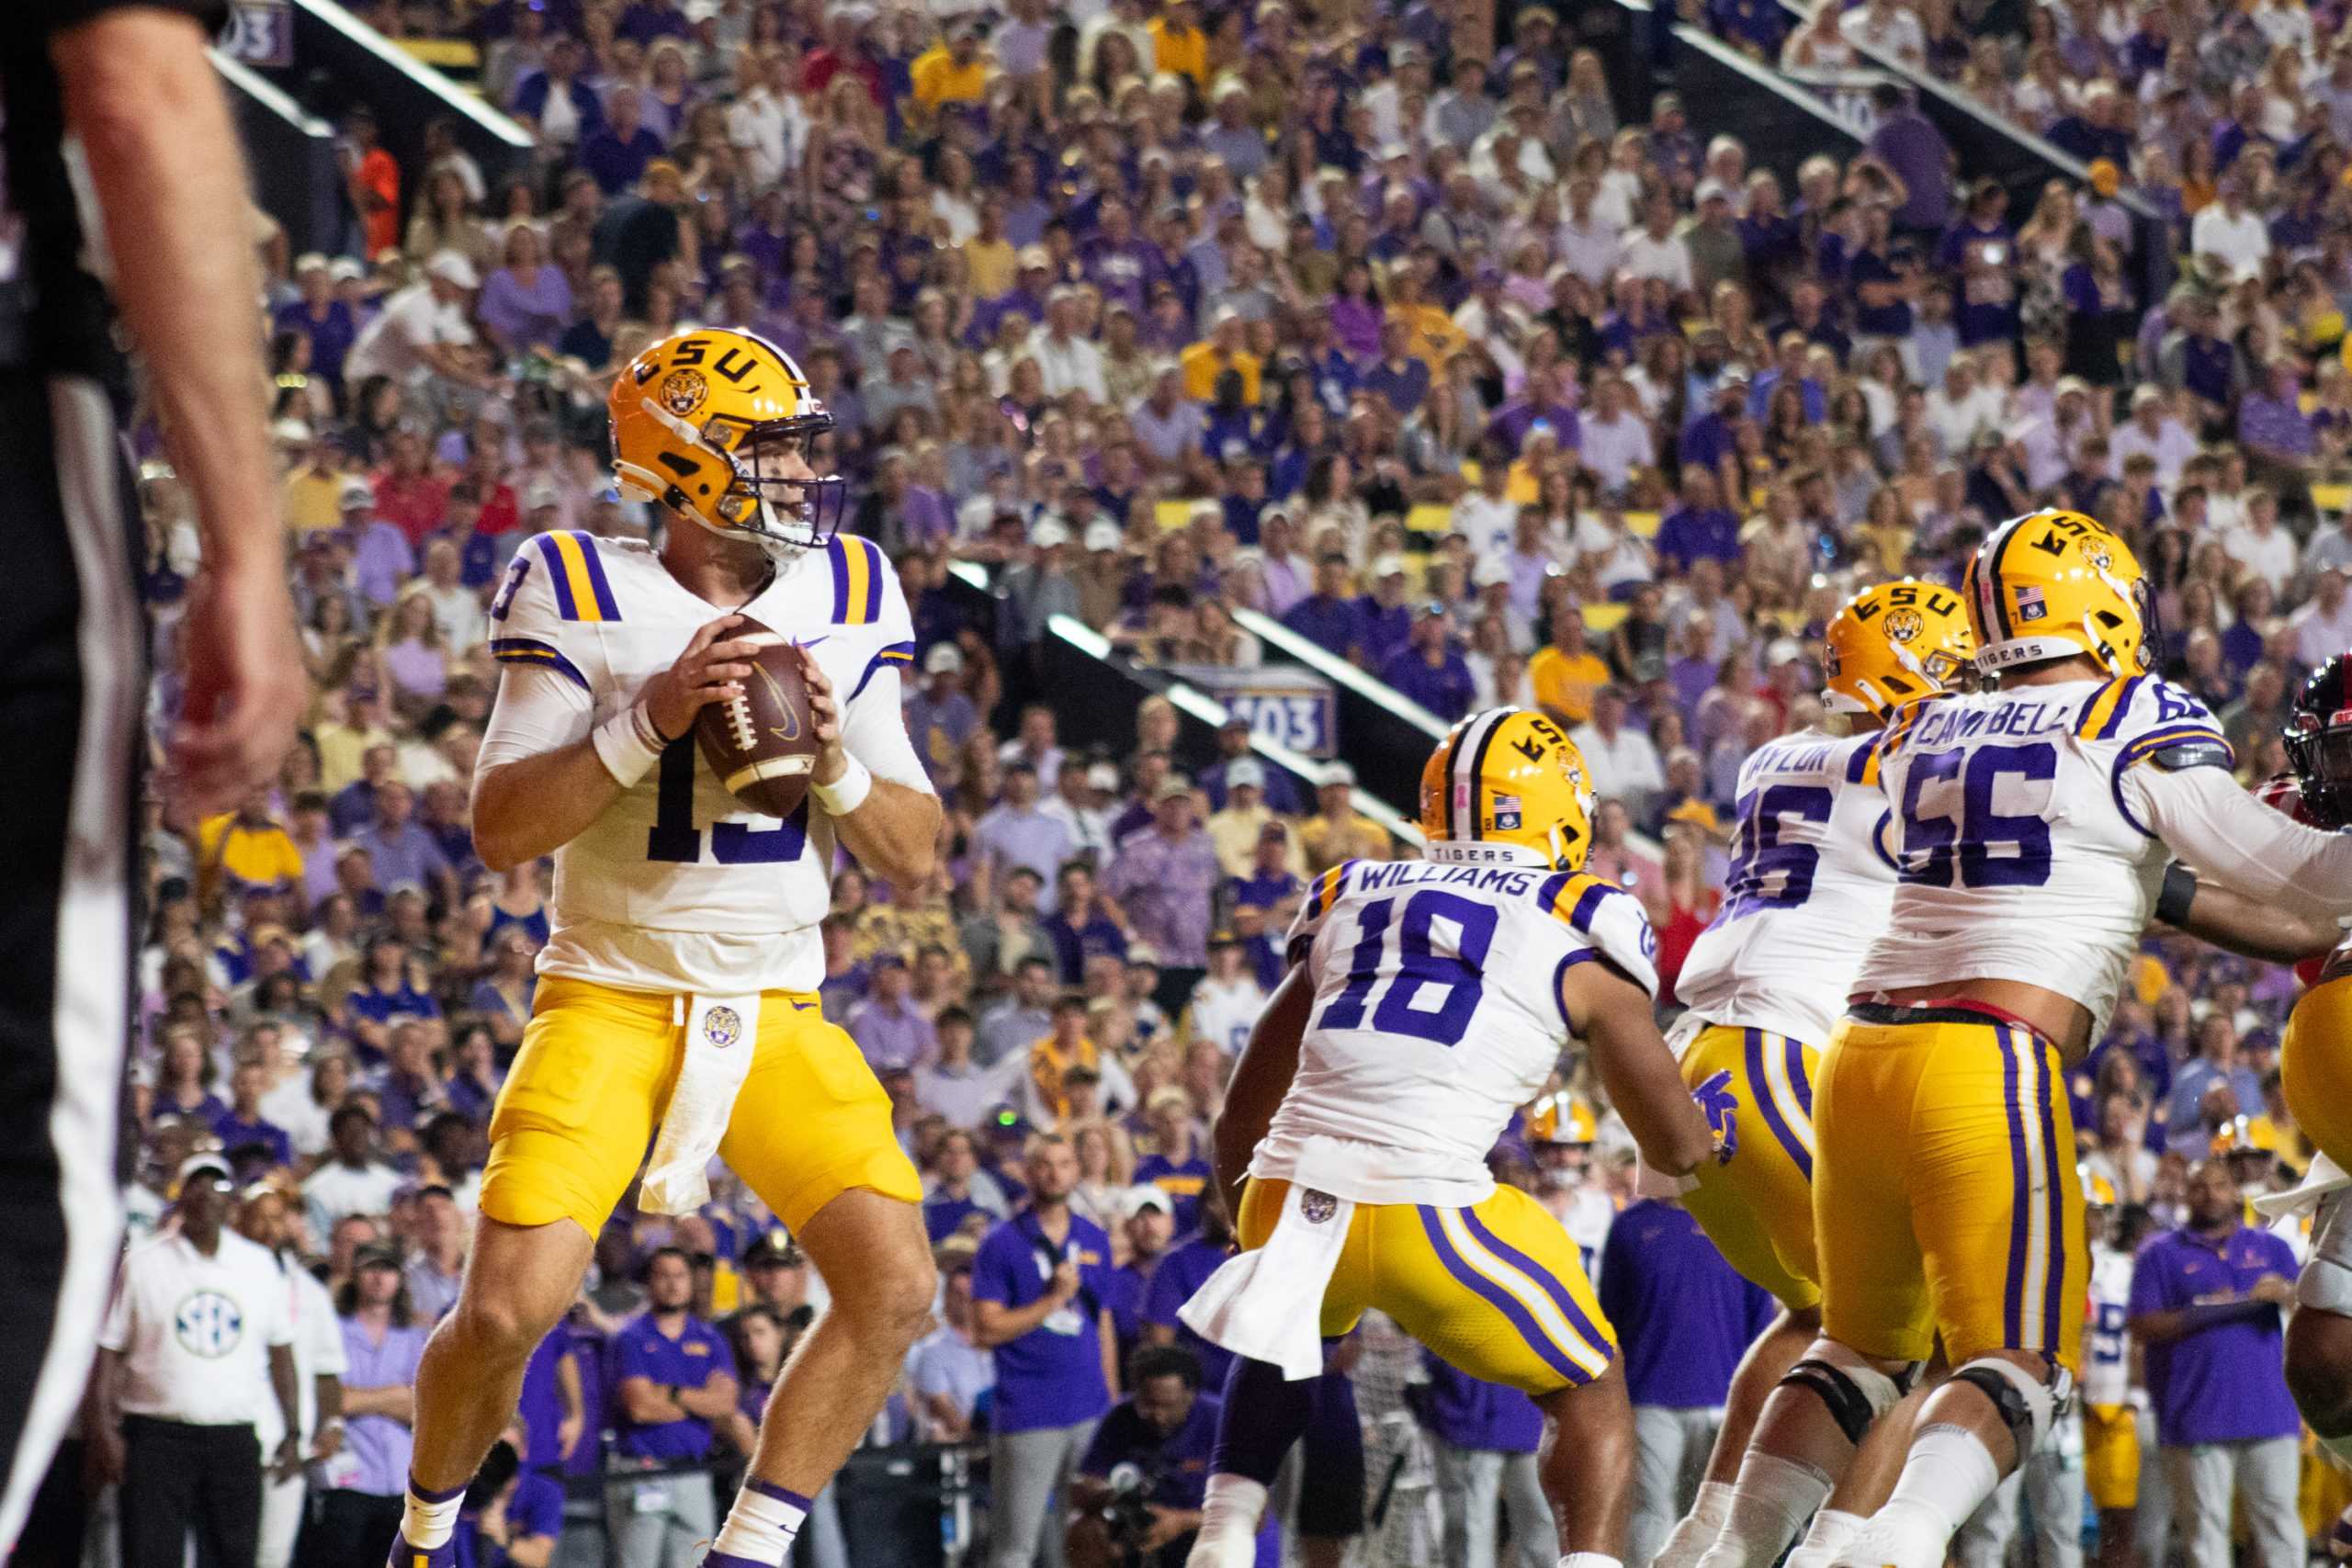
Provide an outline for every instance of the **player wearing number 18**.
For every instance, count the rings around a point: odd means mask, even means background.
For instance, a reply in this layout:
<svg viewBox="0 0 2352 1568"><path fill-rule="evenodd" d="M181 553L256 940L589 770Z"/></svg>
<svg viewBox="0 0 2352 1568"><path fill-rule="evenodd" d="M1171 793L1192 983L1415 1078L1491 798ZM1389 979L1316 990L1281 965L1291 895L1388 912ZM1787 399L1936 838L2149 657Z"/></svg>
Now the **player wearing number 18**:
<svg viewBox="0 0 2352 1568"><path fill-rule="evenodd" d="M2193 879L2167 877L2173 857L2216 884L2274 907L2282 924L2352 911L2352 838L2316 832L2263 807L2233 781L2230 747L2198 700L2155 677L2152 593L2127 546L2095 520L2048 511L2006 522L1981 546L1962 583L1984 673L2000 687L1915 705L1878 744L1880 780L1892 809L1897 886L1888 923L1870 946L1816 1080L1815 1222L1824 1333L1766 1405L1756 1447L1787 1463L1770 1479L1784 1509L1801 1519L1939 1337L1954 1372L1925 1403L1894 1494L1832 1561L1869 1568L1937 1568L1959 1526L2052 1427L2078 1367L2088 1258L2064 1072L2101 1035L2143 927L2154 916L2199 930ZM1717 1542L1703 1568L1747 1568L1779 1555L1773 1544Z"/></svg>
<svg viewBox="0 0 2352 1568"><path fill-rule="evenodd" d="M940 812L900 717L899 673L911 652L910 615L888 561L869 541L837 535L842 481L818 474L831 421L787 355L749 333L707 329L655 344L621 372L609 400L617 476L628 491L662 506L659 547L575 534L541 535L520 551L492 606L492 651L505 666L476 776L473 823L480 853L494 869L553 853L552 931L523 1045L494 1111L479 1226L460 1302L435 1333L418 1377L411 1490L394 1568L441 1568L465 1485L513 1413L526 1358L573 1302L595 1238L653 1145L639 1206L687 1213L707 1199L707 1162L719 1154L780 1218L834 1288L836 1308L808 1335L775 1392L743 1492L718 1529L705 1476L673 1478L669 1524L689 1540L718 1535L707 1562L718 1568L781 1564L808 1505L865 1432L929 1316L933 1283L915 1172L895 1140L888 1100L850 1037L821 1015L821 920L836 845L900 887L928 876ZM760 815L727 791L691 734L707 705L730 703L786 656L797 657L808 700L731 708L731 730L747 751L766 745L759 727L801 728L775 741L814 750L807 795L786 819ZM639 1424L713 1417L735 1409L730 1380L669 1387L624 1378L615 1394ZM795 640L797 651L766 647L735 630L747 618Z"/></svg>
<svg viewBox="0 0 2352 1568"><path fill-rule="evenodd" d="M1738 1130L1726 1120L1713 1133L1682 1084L1653 1021L1654 938L1639 903L1613 885L1584 873L1593 807L1582 755L1546 716L1505 707L1458 723L1424 767L1419 799L1428 858L1419 863L1344 862L1317 879L1289 937L1289 970L1253 1030L1215 1130L1216 1178L1245 1251L1204 1283L1181 1314L1192 1328L1236 1353L1193 1568L1229 1568L1250 1562L1267 1483L1309 1416L1309 1379L1322 1368L1321 1337L1342 1335L1374 1306L1466 1374L1528 1393L1560 1427L1543 1472L1562 1546L1584 1568L1614 1562L1622 1549L1633 1450L1631 1418L1612 1337L1568 1235L1533 1198L1493 1181L1485 1158L1517 1108L1539 1093L1571 1039L1584 1041L1612 1100L1653 1166L1679 1175L1733 1145Z"/></svg>

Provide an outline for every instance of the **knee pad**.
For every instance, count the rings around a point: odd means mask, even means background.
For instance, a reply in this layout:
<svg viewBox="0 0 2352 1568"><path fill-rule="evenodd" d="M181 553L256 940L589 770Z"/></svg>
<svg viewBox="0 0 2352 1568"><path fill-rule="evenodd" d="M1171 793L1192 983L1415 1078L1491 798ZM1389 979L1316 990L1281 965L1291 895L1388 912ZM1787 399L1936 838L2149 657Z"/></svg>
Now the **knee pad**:
<svg viewBox="0 0 2352 1568"><path fill-rule="evenodd" d="M2066 1405L2073 1391L2070 1374L2054 1365L2045 1378L2038 1378L2004 1359L1988 1357L1968 1362L1953 1372L1951 1381L1972 1384L1993 1403L2013 1438L2019 1464L2040 1446Z"/></svg>
<svg viewBox="0 0 2352 1568"><path fill-rule="evenodd" d="M1873 1422L1901 1399L1910 1380L1911 1369L1906 1368L1899 1377L1890 1377L1860 1355L1830 1340L1817 1340L1813 1352L1793 1365L1781 1381L1782 1385L1803 1388L1821 1400L1849 1442L1859 1445Z"/></svg>

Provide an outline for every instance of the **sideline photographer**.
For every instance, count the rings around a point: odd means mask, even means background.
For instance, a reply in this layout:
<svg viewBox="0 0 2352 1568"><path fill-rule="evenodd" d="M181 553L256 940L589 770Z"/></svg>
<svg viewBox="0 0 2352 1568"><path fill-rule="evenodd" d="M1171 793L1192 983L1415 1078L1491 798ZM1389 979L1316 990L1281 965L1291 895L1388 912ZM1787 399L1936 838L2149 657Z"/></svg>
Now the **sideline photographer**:
<svg viewBox="0 0 2352 1568"><path fill-rule="evenodd" d="M1136 1391L1104 1416L1070 1483L1071 1508L1065 1544L1069 1568L1182 1568L1200 1523L1220 1400L1200 1393L1201 1365L1189 1351L1169 1346L1139 1349L1130 1363L1128 1382Z"/></svg>

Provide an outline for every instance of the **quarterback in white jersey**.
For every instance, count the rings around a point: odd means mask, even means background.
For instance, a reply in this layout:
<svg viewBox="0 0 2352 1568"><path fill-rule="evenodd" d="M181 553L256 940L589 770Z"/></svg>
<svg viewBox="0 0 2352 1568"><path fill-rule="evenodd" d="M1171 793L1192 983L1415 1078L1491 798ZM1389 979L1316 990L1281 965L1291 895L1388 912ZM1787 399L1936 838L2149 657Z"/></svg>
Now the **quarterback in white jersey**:
<svg viewBox="0 0 2352 1568"><path fill-rule="evenodd" d="M1743 761L1738 783L1736 841L1723 907L1690 950L1675 987L1687 1010L1671 1034L1686 1085L1703 1099L1728 1099L1747 1134L1728 1163L1702 1168L1685 1204L1734 1268L1782 1303L1781 1316L1741 1361L1694 1505L1657 1553L1658 1568L1691 1568L1725 1526L1736 1473L1765 1400L1819 1331L1813 1195L1815 1073L1836 1019L1842 1014L1867 934L1883 928L1895 886L1891 811L1878 783L1879 732L1915 705L1955 687L1970 674L1975 643L1959 594L1931 583L1905 580L1864 589L1840 608L1824 632L1824 705L1849 718L1860 734L1807 729L1762 744ZM1824 1555L1883 1500L1889 1467L1864 1465L1817 1517L1802 1552ZM1882 1441L1900 1440L1891 1423Z"/></svg>
<svg viewBox="0 0 2352 1568"><path fill-rule="evenodd" d="M1917 705L1879 747L1881 781L1893 811L1897 886L1888 926L1872 943L1820 1067L1815 1197L1824 1334L1767 1406L1752 1453L1791 1467L1770 1483L1778 1507L1802 1517L1863 1435L1939 1339L1956 1371L1926 1403L1894 1495L1834 1561L1875 1568L1931 1568L1999 1479L2046 1436L2079 1368L2087 1258L2064 1071L2102 1028L2144 925L2158 913L2198 930L2184 896L2160 904L2170 862L2278 908L2287 919L2322 921L2352 908L2352 840L2303 828L2257 803L2230 776L2231 750L2200 704L2150 673L2149 591L2127 546L2095 520L2058 511L2018 517L1995 530L1973 559L1962 586L1984 672L2002 688ZM1705 1566L1743 1568L1779 1553L1768 1540Z"/></svg>
<svg viewBox="0 0 2352 1568"><path fill-rule="evenodd" d="M1193 1330L1236 1352L1195 1566L1249 1562L1265 1487L1307 1418L1307 1382L1322 1367L1321 1338L1346 1333L1367 1308L1377 1308L1468 1375L1525 1391L1561 1427L1543 1475L1565 1551L1592 1568L1621 1551L1632 1455L1631 1418L1611 1334L1567 1235L1532 1197L1493 1181L1485 1159L1517 1110L1541 1093L1571 1040L1584 1040L1611 1100L1654 1167L1679 1175L1736 1143L1728 1116L1713 1129L1680 1082L1653 1019L1655 939L1639 903L1613 885L1581 872L1592 832L1585 765L1575 745L1545 716L1510 707L1465 718L1439 747L1421 778L1426 862L1344 862L1314 882L1289 939L1290 969L1255 1028L1216 1127L1217 1178L1245 1252L1207 1281L1182 1313Z"/></svg>
<svg viewBox="0 0 2352 1568"><path fill-rule="evenodd" d="M779 1384L746 1484L706 1562L712 1568L781 1564L808 1506L873 1418L929 1313L933 1286L915 1173L893 1136L888 1103L853 1041L821 1014L820 937L835 845L901 887L929 876L940 811L900 718L899 673L912 652L907 610L888 561L870 541L835 535L842 484L810 467L832 422L787 355L748 333L689 331L648 348L618 376L610 400L616 473L628 492L665 508L660 548L563 532L526 542L492 605L493 652L505 668L474 783L475 842L493 868L555 854L551 932L526 1037L494 1111L477 1233L460 1301L435 1333L417 1379L413 1466L393 1568L443 1568L463 1489L513 1410L526 1358L573 1302L596 1235L653 1146L639 1206L688 1213L705 1199L707 1161L720 1155L797 1235L837 1298ZM748 617L797 642L818 746L803 806L782 820L747 809L711 773L692 733L700 708L739 694L756 645L729 635ZM738 1407L733 1380L715 1375L695 1387L620 1388L638 1420L714 1419ZM666 1489L669 1527L708 1535L716 1523L707 1478L677 1477Z"/></svg>

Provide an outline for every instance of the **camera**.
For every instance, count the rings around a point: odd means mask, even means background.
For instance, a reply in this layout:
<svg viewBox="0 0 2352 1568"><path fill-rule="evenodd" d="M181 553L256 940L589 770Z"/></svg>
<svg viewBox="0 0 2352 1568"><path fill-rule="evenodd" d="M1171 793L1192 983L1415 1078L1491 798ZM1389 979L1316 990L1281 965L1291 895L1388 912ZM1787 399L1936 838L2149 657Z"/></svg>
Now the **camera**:
<svg viewBox="0 0 2352 1568"><path fill-rule="evenodd" d="M1155 1524L1150 1499L1157 1486L1158 1475L1131 1461L1114 1466L1107 1478L1108 1495L1098 1508L1114 1551L1123 1562L1138 1563L1144 1561L1144 1544Z"/></svg>

